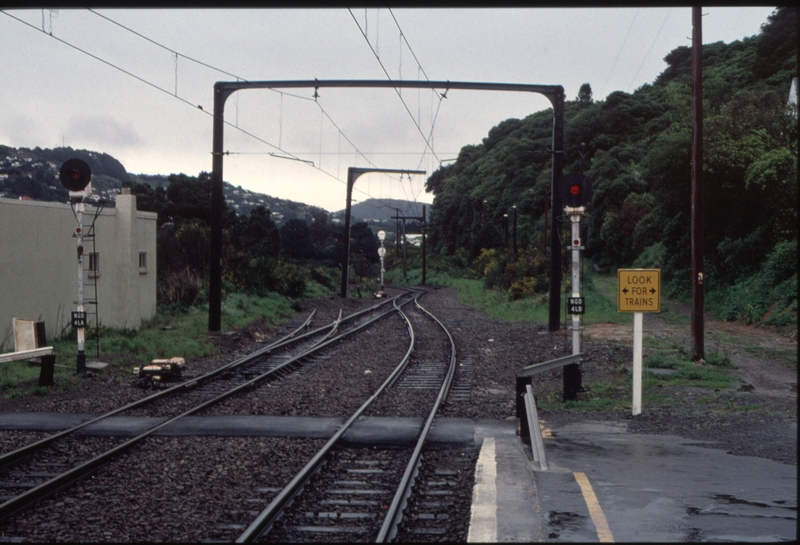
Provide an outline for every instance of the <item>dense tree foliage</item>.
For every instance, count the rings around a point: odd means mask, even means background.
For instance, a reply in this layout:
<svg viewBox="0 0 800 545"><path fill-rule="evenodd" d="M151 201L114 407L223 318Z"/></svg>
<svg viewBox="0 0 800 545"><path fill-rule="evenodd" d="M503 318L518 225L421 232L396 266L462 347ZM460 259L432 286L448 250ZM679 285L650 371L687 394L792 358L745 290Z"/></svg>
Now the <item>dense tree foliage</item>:
<svg viewBox="0 0 800 545"><path fill-rule="evenodd" d="M797 242L797 109L788 103L790 85L797 72L796 8L776 8L758 35L728 44L720 42L703 45L705 252L711 287L732 286L755 272L780 249ZM593 100L590 84L583 84L576 99L565 104L565 173L583 171L593 182L594 194L587 210L587 257L604 266L661 266L669 295L683 295L689 291L690 252L691 49L681 45L666 56L667 68L653 81L630 94L617 90L602 100ZM459 257L466 264L503 248L503 216L517 206L519 244L530 251L549 252L543 236L550 197L552 109L498 123L480 144L463 147L456 162L442 167L429 176L426 189L434 194L430 242L433 253L450 258ZM509 268L514 261L495 256L496 263L482 266L488 286L507 273L502 270L487 274L498 264ZM540 282L536 288L543 292L547 287Z"/></svg>
<svg viewBox="0 0 800 545"><path fill-rule="evenodd" d="M239 214L225 206L223 213L223 284L230 290L260 294L270 291L293 297L301 296L309 279L313 279L333 289L326 274L320 272L319 266L341 267L344 229L341 225L329 222L328 213L320 209L313 210L307 219L290 219L279 229L272 219L270 209L258 205L246 214ZM132 194L137 195L137 209L158 212L157 257L159 301L166 303L192 304L203 300L209 267L210 221L210 182L208 172L195 177L179 174L169 175L166 186L155 188L148 184L129 182ZM358 262L377 262L377 238L364 221L351 225L351 254L365 256Z"/></svg>
<svg viewBox="0 0 800 545"><path fill-rule="evenodd" d="M136 195L138 209L157 212L159 227L157 237L159 301L167 303L193 304L202 299L209 266L210 220L210 187L208 173L201 173L197 178L181 174L171 175L166 188L131 182L131 192ZM240 215L226 207L223 213L223 268L227 285L234 290L255 293L275 291L292 296L302 295L306 280L300 271L288 270L280 260L280 235L266 208L258 206L247 215Z"/></svg>

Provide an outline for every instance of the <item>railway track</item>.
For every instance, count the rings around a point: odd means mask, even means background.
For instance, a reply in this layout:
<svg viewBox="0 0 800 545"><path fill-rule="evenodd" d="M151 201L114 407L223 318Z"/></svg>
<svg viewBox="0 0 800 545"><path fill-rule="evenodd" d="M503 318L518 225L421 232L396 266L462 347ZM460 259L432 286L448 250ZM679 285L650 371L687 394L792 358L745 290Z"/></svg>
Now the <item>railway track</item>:
<svg viewBox="0 0 800 545"><path fill-rule="evenodd" d="M312 315L300 327L265 347L232 362L214 371L166 389L64 431L50 435L26 446L0 456L0 520L5 519L81 479L135 446L160 429L180 419L200 412L238 394L250 391L264 381L286 379L303 367L302 363L317 353L395 313L397 308L409 302L413 296L405 293L355 313L313 330L302 332L310 326ZM79 432L90 425L115 416L136 416L141 414L161 417L162 422L133 438L81 438Z"/></svg>
<svg viewBox="0 0 800 545"><path fill-rule="evenodd" d="M395 307L407 324L409 343L407 352L387 379L349 418L283 489L275 492L268 505L237 538L237 542L269 541L328 541L332 542L369 541L387 542L395 538L419 474L431 426L452 384L457 362L455 344L445 326L417 302L422 292L417 292L414 297L415 309L404 313L395 301ZM378 437L370 448L349 448L342 445L342 438L351 426L370 411L392 414L393 399L410 392L422 403L427 398L424 422L414 448L383 447ZM445 535L448 530L434 523L447 519L447 509L453 504L445 499L436 501L415 499L415 505L424 510L405 520L404 535L420 534ZM440 482L427 480L417 486L417 496L447 496L447 485L455 482L446 478L459 475L458 470L428 467L428 471L445 479ZM436 335L427 330L425 348L412 357L418 340L413 323L432 319L436 324L440 343L445 339L446 351L436 350ZM409 407L408 398L401 406ZM403 414L397 416L417 416L417 414ZM443 484L445 489L432 489Z"/></svg>

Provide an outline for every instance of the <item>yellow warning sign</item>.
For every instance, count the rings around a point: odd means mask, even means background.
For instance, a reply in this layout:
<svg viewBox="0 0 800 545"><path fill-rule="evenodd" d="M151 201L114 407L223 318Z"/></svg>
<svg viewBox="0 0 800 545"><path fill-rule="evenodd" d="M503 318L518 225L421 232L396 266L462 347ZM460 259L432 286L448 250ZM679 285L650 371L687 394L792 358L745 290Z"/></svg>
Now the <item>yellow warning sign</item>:
<svg viewBox="0 0 800 545"><path fill-rule="evenodd" d="M660 269L618 269L618 312L660 312Z"/></svg>

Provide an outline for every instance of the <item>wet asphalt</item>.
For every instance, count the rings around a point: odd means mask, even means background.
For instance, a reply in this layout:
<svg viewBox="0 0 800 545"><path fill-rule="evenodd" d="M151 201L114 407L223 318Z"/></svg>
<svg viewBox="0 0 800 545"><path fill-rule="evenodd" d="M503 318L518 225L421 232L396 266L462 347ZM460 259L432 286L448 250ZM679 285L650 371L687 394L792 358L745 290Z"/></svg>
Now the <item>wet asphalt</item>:
<svg viewBox="0 0 800 545"><path fill-rule="evenodd" d="M732 455L712 444L669 435L629 434L626 423L612 422L582 422L558 426L545 423L544 441L549 471L535 471L538 507L542 517L540 535L547 541L573 542L600 541L602 537L618 542L777 541L797 541L797 467L762 458ZM592 509L577 481L576 472L585 474L596 499ZM605 520L610 536L598 532L598 512Z"/></svg>

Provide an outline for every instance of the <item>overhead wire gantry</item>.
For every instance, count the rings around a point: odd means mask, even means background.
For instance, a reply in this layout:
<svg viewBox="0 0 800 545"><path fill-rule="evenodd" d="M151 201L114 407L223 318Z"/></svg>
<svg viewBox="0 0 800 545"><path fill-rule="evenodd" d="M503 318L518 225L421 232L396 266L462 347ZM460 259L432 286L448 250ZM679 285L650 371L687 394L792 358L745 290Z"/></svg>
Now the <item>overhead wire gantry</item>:
<svg viewBox="0 0 800 545"><path fill-rule="evenodd" d="M224 107L226 101L234 92L245 89L311 88L316 90L323 87L338 88L412 88L449 90L454 89L486 91L531 92L543 95L551 102L554 114L552 140L551 210L561 210L561 200L558 189L563 175L564 155L564 88L559 85L524 84L516 83L402 80L314 80L216 82L214 88L213 139L211 185L211 215L209 305L209 331L214 332L221 330L222 246L223 178ZM549 331L559 331L560 322L561 256L557 216L553 214L551 220L550 247Z"/></svg>

